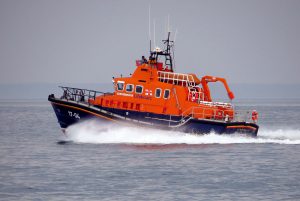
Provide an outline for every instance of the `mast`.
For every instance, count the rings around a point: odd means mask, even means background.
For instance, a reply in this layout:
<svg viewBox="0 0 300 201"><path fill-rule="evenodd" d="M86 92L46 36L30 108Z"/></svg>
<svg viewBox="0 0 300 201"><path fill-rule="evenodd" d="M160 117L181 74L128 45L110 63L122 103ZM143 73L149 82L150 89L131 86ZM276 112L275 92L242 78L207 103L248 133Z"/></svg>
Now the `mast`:
<svg viewBox="0 0 300 201"><path fill-rule="evenodd" d="M174 43L175 42L170 40L170 31L168 31L167 39L162 41L165 45L166 46L164 50L160 50L160 48L154 47L156 48L152 51L150 51L150 58L155 60L156 63L157 61L159 56L164 56L165 58L165 67L168 67L172 73L173 71L174 73L173 65L173 61L171 49L173 48Z"/></svg>
<svg viewBox="0 0 300 201"><path fill-rule="evenodd" d="M164 52L165 56L165 66L169 66L171 71L173 72L173 64L171 52L171 49L173 46L174 41L170 41L170 30L168 33L168 36L167 40L163 40L164 44L166 44L166 48Z"/></svg>

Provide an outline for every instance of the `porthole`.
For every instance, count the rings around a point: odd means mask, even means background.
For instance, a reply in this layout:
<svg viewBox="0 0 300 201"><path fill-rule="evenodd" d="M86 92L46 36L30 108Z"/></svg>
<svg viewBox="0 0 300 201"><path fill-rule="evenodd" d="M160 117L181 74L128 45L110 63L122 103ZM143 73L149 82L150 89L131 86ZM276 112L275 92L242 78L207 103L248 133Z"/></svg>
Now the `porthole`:
<svg viewBox="0 0 300 201"><path fill-rule="evenodd" d="M158 87L155 91L155 96L156 98L160 98L161 96L161 89L159 88Z"/></svg>
<svg viewBox="0 0 300 201"><path fill-rule="evenodd" d="M124 82L118 82L117 85L117 90L122 91L124 88Z"/></svg>
<svg viewBox="0 0 300 201"><path fill-rule="evenodd" d="M170 90L168 89L167 88L164 92L164 99L168 99L170 95Z"/></svg>
<svg viewBox="0 0 300 201"><path fill-rule="evenodd" d="M134 88L133 84L127 84L126 87L126 92L133 92L133 86Z"/></svg>
<svg viewBox="0 0 300 201"><path fill-rule="evenodd" d="M135 91L137 94L142 94L143 90L143 86L137 85Z"/></svg>

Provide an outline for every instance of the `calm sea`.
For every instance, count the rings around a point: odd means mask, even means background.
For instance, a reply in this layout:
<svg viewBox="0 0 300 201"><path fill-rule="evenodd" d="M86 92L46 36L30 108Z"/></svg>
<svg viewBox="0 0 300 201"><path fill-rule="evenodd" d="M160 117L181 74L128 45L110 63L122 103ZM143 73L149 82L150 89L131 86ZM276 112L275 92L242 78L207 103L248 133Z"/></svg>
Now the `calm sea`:
<svg viewBox="0 0 300 201"><path fill-rule="evenodd" d="M67 137L63 136L50 104L45 101L2 101L0 103L0 200L152 200L300 200L300 100L245 100L237 103L238 107L243 109L256 108L260 115L260 126L259 137L255 139L238 136L220 136L213 134L198 136L180 133L105 125L100 125L93 122L87 122L70 127L67 132ZM59 143L63 141L70 140L66 143Z"/></svg>

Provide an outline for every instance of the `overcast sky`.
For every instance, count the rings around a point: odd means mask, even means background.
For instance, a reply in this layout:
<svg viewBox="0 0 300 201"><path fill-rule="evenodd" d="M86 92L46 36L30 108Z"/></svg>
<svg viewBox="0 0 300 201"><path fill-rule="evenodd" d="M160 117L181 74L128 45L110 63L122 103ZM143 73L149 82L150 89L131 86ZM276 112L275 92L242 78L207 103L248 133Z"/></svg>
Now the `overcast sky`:
<svg viewBox="0 0 300 201"><path fill-rule="evenodd" d="M178 29L175 55L177 72L193 72L200 76L208 74L227 78L230 83L287 84L300 84L300 0L243 0L171 1L118 1L110 0L106 1L94 0L83 1L73 0L35 0L0 0L0 84L45 83L104 83L111 82L111 76L126 75L133 72L135 68L135 60L143 55L148 55L149 44L148 31L148 8L151 3L152 19L156 19L156 43L159 44L160 39L164 39L166 19L169 13L171 26L173 33Z"/></svg>

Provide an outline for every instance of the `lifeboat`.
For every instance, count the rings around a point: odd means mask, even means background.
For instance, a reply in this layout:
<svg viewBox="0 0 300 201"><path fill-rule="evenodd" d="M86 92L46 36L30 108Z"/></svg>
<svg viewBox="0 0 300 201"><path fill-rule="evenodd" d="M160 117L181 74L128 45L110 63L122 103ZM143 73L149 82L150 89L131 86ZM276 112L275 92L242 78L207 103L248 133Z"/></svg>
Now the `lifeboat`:
<svg viewBox="0 0 300 201"><path fill-rule="evenodd" d="M113 77L114 91L108 93L92 90L61 86L63 94L59 96L52 94L47 97L51 103L60 125L63 130L69 126L78 122L93 118L97 119L101 122L110 122L117 124L139 126L167 130L171 130L197 134L204 134L213 132L217 134L232 134L236 133L245 134L251 136L257 136L259 126L257 125L258 117L258 113L250 111L237 111L231 103L234 98L234 94L230 89L227 83L226 79L213 76L205 76L198 78L195 74L187 73L174 73L172 49L174 44L170 39L170 32L167 39L163 41L165 45L165 49L155 48L150 54L148 61L144 56L142 60L136 60L136 68L133 74L127 77ZM224 86L230 100L228 103L222 102L213 102L208 84L210 82L221 82Z"/></svg>

